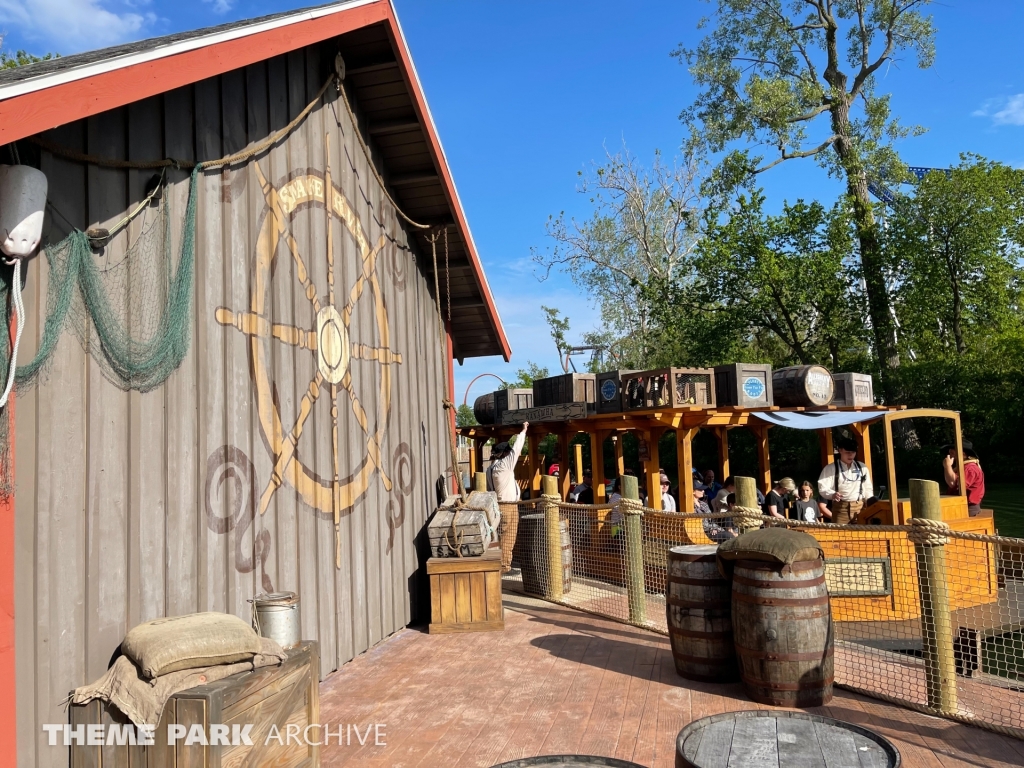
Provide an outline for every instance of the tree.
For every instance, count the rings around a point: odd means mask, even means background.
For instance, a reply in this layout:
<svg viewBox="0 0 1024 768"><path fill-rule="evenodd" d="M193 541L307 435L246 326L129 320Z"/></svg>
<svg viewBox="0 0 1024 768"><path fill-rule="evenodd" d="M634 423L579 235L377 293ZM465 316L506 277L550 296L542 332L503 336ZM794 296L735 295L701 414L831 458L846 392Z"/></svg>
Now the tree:
<svg viewBox="0 0 1024 768"><path fill-rule="evenodd" d="M548 377L549 373L548 369L537 365L531 361L527 361L527 366L517 370L517 377L514 381L506 383L503 388L507 389L516 388L531 388L535 380Z"/></svg>
<svg viewBox="0 0 1024 768"><path fill-rule="evenodd" d="M1024 172L973 155L962 155L960 165L948 172L932 171L917 184L914 195L896 199L886 233L886 243L902 277L896 293L899 316L909 343L919 352L933 359L946 356L950 351L962 357L975 345L1021 327L1020 311L1021 287L1020 250L1024 240Z"/></svg>
<svg viewBox="0 0 1024 768"><path fill-rule="evenodd" d="M567 354L572 347L565 338L570 330L569 317L562 317L557 309L541 305L541 309L545 313L551 336L557 348L558 358L563 370L567 373L568 367Z"/></svg>
<svg viewBox="0 0 1024 768"><path fill-rule="evenodd" d="M681 47L673 53L686 63L702 93L681 115L693 145L702 144L712 152L720 152L736 141L771 149L772 157L751 156L747 150L734 150L719 165L719 180L744 181L789 159L814 157L831 173L843 179L851 202L877 363L883 373L899 365L884 259L867 183L872 175L897 177L902 171L891 142L920 130L904 128L891 114L888 96L875 93L875 75L883 65L897 63L901 53L913 54L920 68L928 68L934 60L934 26L921 10L932 0L716 0L715 28L693 50Z"/></svg>
<svg viewBox="0 0 1024 768"><path fill-rule="evenodd" d="M472 407L467 404L461 404L457 410L456 421L458 427L468 427L475 426L478 424Z"/></svg>
<svg viewBox="0 0 1024 768"><path fill-rule="evenodd" d="M587 221L567 220L564 213L548 221L547 234L556 242L551 252L534 251L534 260L544 268L543 280L554 268L566 271L577 286L600 307L605 329L620 341L615 345L620 356L635 366L643 366L652 354L650 309L645 300L645 287L653 280L669 284L686 266L698 238L701 210L697 166L687 158L667 165L657 152L652 168L648 171L626 150L620 154L606 156L606 164L596 168L590 176L581 173L580 193L588 196L594 213Z"/></svg>

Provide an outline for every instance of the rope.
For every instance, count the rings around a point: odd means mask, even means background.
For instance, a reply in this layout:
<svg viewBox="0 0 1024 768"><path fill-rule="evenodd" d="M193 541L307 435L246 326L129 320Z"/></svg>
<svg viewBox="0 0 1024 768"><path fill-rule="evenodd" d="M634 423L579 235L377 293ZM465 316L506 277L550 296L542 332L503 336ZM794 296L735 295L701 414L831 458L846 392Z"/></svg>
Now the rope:
<svg viewBox="0 0 1024 768"><path fill-rule="evenodd" d="M908 537L915 545L929 547L944 546L949 542L946 534L950 531L948 524L943 521L915 517L910 519L911 526L908 532Z"/></svg>
<svg viewBox="0 0 1024 768"><path fill-rule="evenodd" d="M13 296L17 319L16 334L11 357L6 387L0 399L0 407L6 406L16 378L17 355L25 323L25 313L21 291L21 276L22 260L18 259L14 261L13 282Z"/></svg>
<svg viewBox="0 0 1024 768"><path fill-rule="evenodd" d="M435 305L438 322L439 339L442 349L442 358L445 362L442 367L442 383L443 387L442 400L449 439L451 470L455 478L460 495L464 501L467 495L465 487L458 469L458 457L456 436L452 418L448 412L456 413L456 406L448 397L449 390L448 373L448 352L445 341L444 321L442 315L440 303L438 265L436 245L438 235L434 234L431 238L435 291Z"/></svg>
<svg viewBox="0 0 1024 768"><path fill-rule="evenodd" d="M645 508L643 504L640 500L625 498L627 497L621 497L619 501L619 505L624 515L642 515Z"/></svg>
<svg viewBox="0 0 1024 768"><path fill-rule="evenodd" d="M735 505L732 514L738 528L745 530L760 528L764 523L765 517L760 509Z"/></svg>
<svg viewBox="0 0 1024 768"><path fill-rule="evenodd" d="M369 168L374 175L383 193L395 208L399 216L412 226L419 229L431 229L431 225L419 223L410 218L401 208L391 196L383 179L377 170L374 162L370 156L368 148L360 136L359 144L364 154ZM353 126L357 125L356 119L345 90L339 83L339 91ZM336 67L340 70L340 66L336 60ZM338 59L342 58L339 53Z"/></svg>

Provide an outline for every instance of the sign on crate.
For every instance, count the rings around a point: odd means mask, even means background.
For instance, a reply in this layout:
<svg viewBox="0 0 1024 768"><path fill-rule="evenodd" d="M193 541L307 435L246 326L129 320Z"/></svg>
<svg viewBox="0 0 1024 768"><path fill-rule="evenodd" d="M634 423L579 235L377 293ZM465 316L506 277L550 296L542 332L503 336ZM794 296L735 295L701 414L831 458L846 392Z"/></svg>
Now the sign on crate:
<svg viewBox="0 0 1024 768"><path fill-rule="evenodd" d="M576 402L524 409L506 411L502 417L502 424L507 425L521 424L527 421L531 423L553 421L564 421L574 419L586 418L588 414L588 404L583 402Z"/></svg>

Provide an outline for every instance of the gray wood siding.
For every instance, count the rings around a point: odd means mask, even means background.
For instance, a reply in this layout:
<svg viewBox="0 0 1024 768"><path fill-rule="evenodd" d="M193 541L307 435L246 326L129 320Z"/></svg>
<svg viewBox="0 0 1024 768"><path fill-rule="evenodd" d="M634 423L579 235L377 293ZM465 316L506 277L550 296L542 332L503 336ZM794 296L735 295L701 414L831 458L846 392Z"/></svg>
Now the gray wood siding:
<svg viewBox="0 0 1024 768"><path fill-rule="evenodd" d="M300 593L303 637L319 641L324 675L408 623L415 609L409 589L419 561L414 540L436 503L436 482L448 461L441 379L444 361L426 267L370 172L356 132L334 90L289 138L248 164L205 172L200 178L192 342L183 365L152 393L125 392L112 384L73 332L65 333L39 383L16 398L16 630L19 766L65 766L67 750L47 746L41 724L67 721L62 703L70 690L101 677L127 629L153 618L199 611L224 611L249 619L251 597L268 587ZM255 165L277 190L295 177L323 177L329 140L333 184L346 198L372 246L387 233L375 270L384 302L392 349L403 357L392 369L390 413L380 409L383 366L367 359L350 361L351 387L365 411L368 429L362 429L347 391L338 388L338 472L343 483L368 457L368 438L380 428L380 464L393 486L387 491L381 471L371 471L367 488L339 519L341 567L336 569L334 513L307 505L286 476L262 515L257 508L274 471L274 436L263 434L250 336L215 319L218 308L246 313L257 290L257 242L269 210ZM49 132L47 138L69 148L113 158L216 158L253 144L288 123L321 87L329 62L312 47ZM48 242L60 241L69 227L112 226L141 199L152 172L88 167L43 152L40 165L49 178L49 201L68 221L48 215ZM316 353L272 339L260 340L271 390L263 399L279 412L284 435L290 432L317 370ZM287 246L280 242L262 314L270 322L315 331L317 319ZM321 305L328 304L327 210L316 202L296 208L288 223ZM297 461L329 483L334 471L331 393L326 380L297 441ZM340 217L332 219L335 305L341 312L363 272L362 252ZM29 317L20 354L23 363L35 354L46 315L47 267L43 257L31 263L25 300ZM380 348L383 341L369 282L352 307L350 341ZM188 172L171 170L162 205L171 206L172 254L177 255L188 190ZM118 264L143 230L138 220L95 257L101 266ZM155 309L134 299L127 312L135 319Z"/></svg>

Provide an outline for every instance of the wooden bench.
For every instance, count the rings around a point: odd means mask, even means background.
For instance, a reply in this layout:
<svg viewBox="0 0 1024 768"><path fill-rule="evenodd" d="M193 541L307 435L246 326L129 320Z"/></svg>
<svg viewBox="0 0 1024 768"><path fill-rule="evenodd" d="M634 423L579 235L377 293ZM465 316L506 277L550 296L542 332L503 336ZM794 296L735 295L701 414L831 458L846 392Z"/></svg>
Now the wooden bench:
<svg viewBox="0 0 1024 768"><path fill-rule="evenodd" d="M219 681L177 693L168 700L151 746L125 745L96 746L72 745L70 765L74 768L182 768L196 766L227 768L276 765L298 768L314 768L320 765L319 746L300 743L302 730L308 725L319 723L319 666L318 643L306 641L288 652L288 658L283 664L236 674ZM253 726L248 734L253 746L186 745L183 738L172 746L168 744L168 729L171 724L183 725L187 729L198 723L209 737L212 724ZM70 708L71 726L97 724L122 724L128 722L116 708L95 701ZM300 738L288 745L286 728L290 725L299 727ZM310 730L310 741L322 741L319 728ZM282 739L267 738L275 724Z"/></svg>
<svg viewBox="0 0 1024 768"><path fill-rule="evenodd" d="M504 630L501 576L501 548L491 548L481 556L457 558L430 558L427 562L427 571L430 582L431 614L430 633L450 633Z"/></svg>

